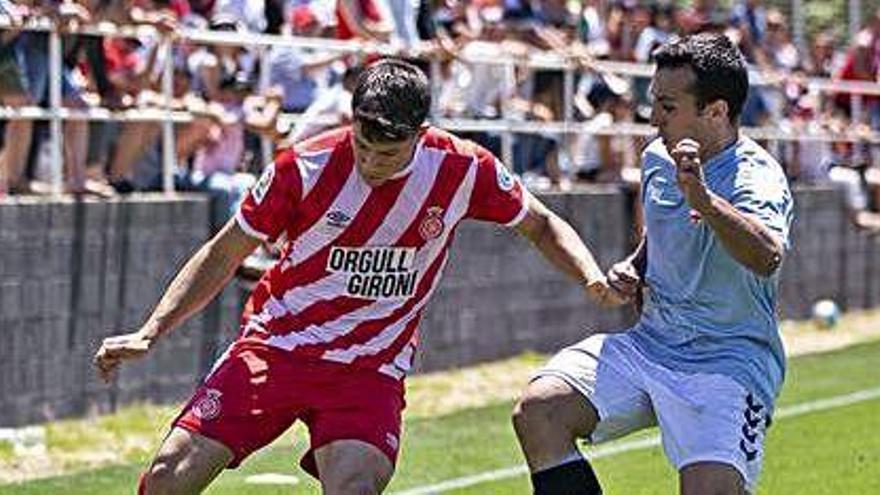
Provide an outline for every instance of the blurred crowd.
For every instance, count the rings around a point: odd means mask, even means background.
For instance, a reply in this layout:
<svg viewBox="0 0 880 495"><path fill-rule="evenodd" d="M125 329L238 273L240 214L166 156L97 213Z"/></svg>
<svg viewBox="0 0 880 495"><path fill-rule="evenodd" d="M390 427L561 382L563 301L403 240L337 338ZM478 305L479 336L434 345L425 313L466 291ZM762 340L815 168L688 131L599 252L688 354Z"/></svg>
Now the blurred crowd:
<svg viewBox="0 0 880 495"><path fill-rule="evenodd" d="M759 0L734 0L732 8L721 8L715 0L695 0L685 8L672 1L629 0L76 0L0 0L0 102L8 106L48 105L48 34L19 28L36 18L52 18L63 32L62 98L65 106L75 108L145 109L170 107L193 115L191 121L175 124L176 188L211 191L231 208L262 167L262 142L289 144L350 120L350 90L360 67L375 57L366 49L355 55L291 45L273 45L262 55L256 46L197 43L180 34L195 30L354 40L391 44L400 56L415 58L435 80L438 117L553 122L566 117L563 71L531 68L517 63L513 69L485 62L503 53L518 59L549 50L578 62L571 118L597 130L619 122L647 123L651 113L647 78L627 78L597 69L596 61L617 60L650 63L652 50L671 36L709 30L724 32L738 43L747 59L769 84L753 88L741 119L744 126L769 126L797 134L826 133L870 136L880 129L880 97L864 95L855 106L849 93L821 93L805 82L812 77L877 82L880 75L880 8L852 40L833 30L821 31L796 46L787 15ZM153 122L93 122L72 119L64 124L65 191L107 196L161 187L161 124ZM626 184L638 181L638 154L644 139L625 135L521 133L512 138L512 166L532 188L565 188L582 183ZM845 186L852 207L868 212L880 206L877 147L866 142L814 140L776 142L772 147L785 164L791 179L808 184L832 180ZM0 153L0 194L38 194L47 189L47 126L37 121L5 120ZM76 26L151 25L152 33L130 38L75 34ZM501 133L481 132L464 134L501 155ZM169 57L173 66L173 100L168 102L161 96L162 71ZM880 222L869 215L857 221L879 230ZM430 70L429 59L440 60L439 70ZM283 114L300 115L291 126Z"/></svg>

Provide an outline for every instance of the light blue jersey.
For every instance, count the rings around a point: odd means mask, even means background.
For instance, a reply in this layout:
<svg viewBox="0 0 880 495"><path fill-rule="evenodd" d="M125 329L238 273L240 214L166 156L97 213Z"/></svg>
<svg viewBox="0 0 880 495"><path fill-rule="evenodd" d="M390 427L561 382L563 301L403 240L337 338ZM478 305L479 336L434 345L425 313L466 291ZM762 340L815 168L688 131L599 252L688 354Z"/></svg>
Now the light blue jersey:
<svg viewBox="0 0 880 495"><path fill-rule="evenodd" d="M707 224L693 221L690 215L691 210L677 184L675 165L661 140L657 139L648 146L642 156L642 192L647 240L647 295L641 320L630 334L638 347L649 357L670 369L692 373L716 373L729 376L760 397L765 404L772 404L781 386L785 369L785 358L775 316L778 287L778 272L769 277L759 276L734 260ZM775 159L751 139L743 137L703 164L705 181L709 189L741 211L752 215L781 238L787 251L793 203L784 172Z"/></svg>

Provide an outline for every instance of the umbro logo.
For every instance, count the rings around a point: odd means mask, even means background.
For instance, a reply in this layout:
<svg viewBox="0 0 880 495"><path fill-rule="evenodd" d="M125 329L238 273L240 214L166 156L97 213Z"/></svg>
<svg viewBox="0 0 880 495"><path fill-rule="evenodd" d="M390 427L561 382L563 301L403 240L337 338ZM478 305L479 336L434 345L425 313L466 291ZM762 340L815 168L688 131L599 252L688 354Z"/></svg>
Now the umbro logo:
<svg viewBox="0 0 880 495"><path fill-rule="evenodd" d="M334 210L326 214L327 224L331 226L339 228L343 228L347 226L351 219L347 214L342 211L338 210Z"/></svg>

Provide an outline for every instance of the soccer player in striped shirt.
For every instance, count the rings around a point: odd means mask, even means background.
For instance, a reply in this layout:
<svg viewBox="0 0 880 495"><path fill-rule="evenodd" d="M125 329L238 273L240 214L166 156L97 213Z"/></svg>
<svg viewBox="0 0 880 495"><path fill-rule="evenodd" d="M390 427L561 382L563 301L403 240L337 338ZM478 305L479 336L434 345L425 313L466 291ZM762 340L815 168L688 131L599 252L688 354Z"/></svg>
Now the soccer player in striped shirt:
<svg viewBox="0 0 880 495"><path fill-rule="evenodd" d="M261 277L247 304L238 338L221 357L181 413L139 485L139 493L197 493L206 487L224 468L234 468L251 453L270 443L299 419L309 427L311 447L301 462L305 470L319 478L325 494L380 494L392 476L400 442L404 376L412 365L421 313L440 279L455 229L462 220L473 219L511 226L525 236L550 262L584 288L588 296L601 304L619 304L622 296L610 285L576 232L529 193L494 156L479 146L424 124L431 100L426 75L410 64L388 58L369 67L360 76L353 95L353 126L323 133L277 155L242 204L236 216L183 267L143 326L137 332L106 338L95 356L95 364L106 380L122 362L145 355L162 336L207 304L233 275L240 263L261 243L287 239L280 260Z"/></svg>

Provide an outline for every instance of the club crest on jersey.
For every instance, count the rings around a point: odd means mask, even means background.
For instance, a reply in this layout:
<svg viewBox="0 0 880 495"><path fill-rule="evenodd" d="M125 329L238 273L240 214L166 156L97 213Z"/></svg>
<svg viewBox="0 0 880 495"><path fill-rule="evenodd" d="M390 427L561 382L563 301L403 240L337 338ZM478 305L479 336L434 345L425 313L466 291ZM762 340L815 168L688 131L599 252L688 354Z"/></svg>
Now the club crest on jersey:
<svg viewBox="0 0 880 495"><path fill-rule="evenodd" d="M495 162L495 167L497 184L500 189L504 191L510 191L515 186L515 179L510 173L506 166L496 159Z"/></svg>
<svg viewBox="0 0 880 495"><path fill-rule="evenodd" d="M419 232L422 238L426 241L438 238L442 234L444 229L443 214L443 208L439 207L431 207L427 209L426 216L422 221L419 227Z"/></svg>
<svg viewBox="0 0 880 495"><path fill-rule="evenodd" d="M327 260L326 270L332 273L344 275L345 279L346 296L370 299L396 299L412 297L415 293L419 271L415 269L416 248L376 246L358 247L341 247L333 246Z"/></svg>
<svg viewBox="0 0 880 495"><path fill-rule="evenodd" d="M252 196L257 204L261 204L270 188L274 178L275 172L275 167L274 163L270 163L265 169L259 180L254 186L252 190Z"/></svg>
<svg viewBox="0 0 880 495"><path fill-rule="evenodd" d="M219 390L209 388L205 391L204 395L195 402L192 407L193 414L198 418L204 421L211 420L219 416L221 409L220 398L222 394Z"/></svg>

